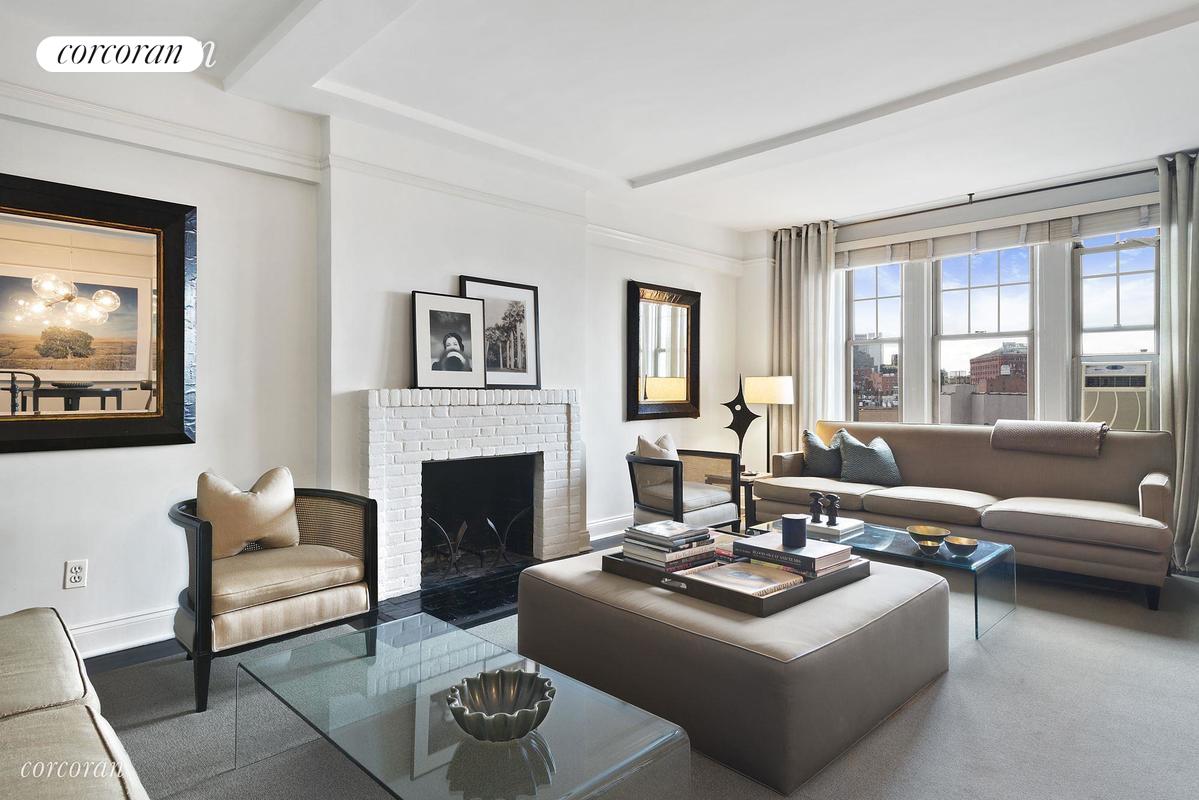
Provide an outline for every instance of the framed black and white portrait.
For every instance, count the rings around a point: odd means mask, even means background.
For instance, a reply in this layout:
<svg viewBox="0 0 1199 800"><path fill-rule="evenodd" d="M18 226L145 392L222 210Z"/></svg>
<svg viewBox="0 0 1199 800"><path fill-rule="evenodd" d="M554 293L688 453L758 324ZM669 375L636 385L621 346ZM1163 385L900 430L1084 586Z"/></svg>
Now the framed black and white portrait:
<svg viewBox="0 0 1199 800"><path fill-rule="evenodd" d="M425 292L412 292L413 356L414 386L418 388L485 388L484 360L482 354L484 346L484 305L482 300Z"/></svg>
<svg viewBox="0 0 1199 800"><path fill-rule="evenodd" d="M491 388L541 388L538 293L537 287L533 286L475 277L460 276L460 292L462 296L482 300L484 304L484 339L482 355L486 373L486 385Z"/></svg>

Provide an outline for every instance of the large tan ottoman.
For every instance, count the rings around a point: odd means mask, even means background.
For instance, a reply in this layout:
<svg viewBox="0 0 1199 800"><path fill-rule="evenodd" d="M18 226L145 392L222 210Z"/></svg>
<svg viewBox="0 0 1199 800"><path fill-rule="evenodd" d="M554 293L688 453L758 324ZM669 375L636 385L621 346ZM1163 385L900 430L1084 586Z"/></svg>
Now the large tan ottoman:
<svg viewBox="0 0 1199 800"><path fill-rule="evenodd" d="M948 585L938 574L879 563L872 564L872 576L766 618L758 618L601 571L600 552L531 567L521 574L519 586L519 652L682 726L698 750L782 793L790 793L948 669Z"/></svg>

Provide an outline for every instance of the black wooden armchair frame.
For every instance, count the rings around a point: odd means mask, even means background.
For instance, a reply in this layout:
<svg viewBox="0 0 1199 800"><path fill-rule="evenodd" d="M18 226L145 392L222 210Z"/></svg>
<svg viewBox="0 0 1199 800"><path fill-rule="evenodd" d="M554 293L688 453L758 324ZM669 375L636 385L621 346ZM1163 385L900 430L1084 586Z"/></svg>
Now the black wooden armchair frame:
<svg viewBox="0 0 1199 800"><path fill-rule="evenodd" d="M368 585L369 605L366 612L215 652L212 648L212 524L196 516L196 499L191 499L173 505L167 516L184 530L187 540L189 587L180 595L180 603L195 615L195 623L192 643L180 642L193 662L196 712L204 712L207 708L211 663L213 658L239 654L269 644L335 626L353 624L370 632L378 625L377 504L375 500L357 495L333 490L312 488L296 488L295 496L329 499L362 509L364 522L363 541L364 581ZM368 653L374 650L372 638L368 632Z"/></svg>
<svg viewBox="0 0 1199 800"><path fill-rule="evenodd" d="M731 524L734 530L740 530L741 502L740 479L741 466L739 454L713 451L679 449L679 460L640 456L633 452L625 454L632 488L634 507L653 514L662 514L667 513L664 509L641 502L636 470L637 465L649 467L663 467L671 470L673 508L671 512L673 520L681 522L684 518L684 509L683 490L685 464L688 458L720 459L729 461L730 501L736 504L736 519L723 524Z"/></svg>

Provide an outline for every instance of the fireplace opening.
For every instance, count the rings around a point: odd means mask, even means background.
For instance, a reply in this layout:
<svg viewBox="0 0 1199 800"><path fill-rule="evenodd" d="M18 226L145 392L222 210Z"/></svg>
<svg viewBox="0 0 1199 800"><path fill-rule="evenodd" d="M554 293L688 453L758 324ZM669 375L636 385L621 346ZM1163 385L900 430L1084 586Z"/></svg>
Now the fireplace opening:
<svg viewBox="0 0 1199 800"><path fill-rule="evenodd" d="M515 578L523 568L537 562L533 555L534 511L534 485L539 454L518 455L423 462L422 469L422 501L421 598L426 610L439 595L444 602L455 604L500 603L508 593L515 600Z"/></svg>

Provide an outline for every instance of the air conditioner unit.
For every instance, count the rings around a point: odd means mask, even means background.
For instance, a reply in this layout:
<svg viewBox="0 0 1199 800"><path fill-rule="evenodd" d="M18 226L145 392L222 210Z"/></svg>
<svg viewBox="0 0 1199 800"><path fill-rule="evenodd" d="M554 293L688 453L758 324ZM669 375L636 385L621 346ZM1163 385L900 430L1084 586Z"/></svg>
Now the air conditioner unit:
<svg viewBox="0 0 1199 800"><path fill-rule="evenodd" d="M1151 364L1147 362L1126 363L1087 363L1083 365L1081 420L1089 422L1106 421L1112 429L1134 430L1149 430L1151 426Z"/></svg>

